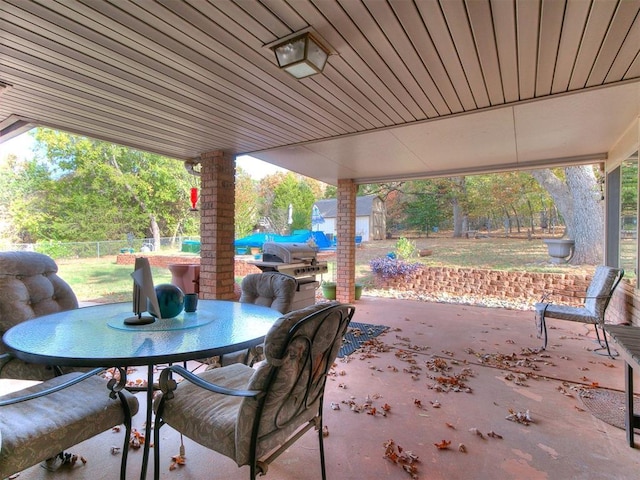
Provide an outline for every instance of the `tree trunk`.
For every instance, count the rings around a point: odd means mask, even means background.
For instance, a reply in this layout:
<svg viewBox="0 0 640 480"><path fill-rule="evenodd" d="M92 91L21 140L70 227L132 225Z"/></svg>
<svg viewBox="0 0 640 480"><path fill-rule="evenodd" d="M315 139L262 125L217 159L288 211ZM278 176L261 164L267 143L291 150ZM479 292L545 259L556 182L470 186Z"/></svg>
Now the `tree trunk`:
<svg viewBox="0 0 640 480"><path fill-rule="evenodd" d="M458 238L462 237L463 231L468 230L468 218L465 197L466 190L465 177L461 176L462 177L452 177L452 182L457 187L452 190L453 196L451 200L453 208L453 216L454 230L453 237ZM467 223L465 227L465 219Z"/></svg>
<svg viewBox="0 0 640 480"><path fill-rule="evenodd" d="M551 196L566 225L565 237L573 239L575 243L575 251L569 263L576 265L586 264L593 265L601 263L603 258L604 224L604 206L597 188L597 180L591 166L565 167L565 180L560 179L550 169L531 171L532 175Z"/></svg>
<svg viewBox="0 0 640 480"><path fill-rule="evenodd" d="M529 222L530 230L531 234L535 233L534 215L533 208L531 202L529 198L527 198L527 204L529 216Z"/></svg>
<svg viewBox="0 0 640 480"><path fill-rule="evenodd" d="M452 201L453 207L453 228L454 226L453 237L455 238L459 238L462 236L463 220L464 215L463 215L461 206L457 199L454 198Z"/></svg>
<svg viewBox="0 0 640 480"><path fill-rule="evenodd" d="M503 206L504 213L505 217L503 223L504 228L505 232L505 237L509 237L509 236L511 232L511 220L509 212L507 208Z"/></svg>
<svg viewBox="0 0 640 480"><path fill-rule="evenodd" d="M150 226L153 239L153 251L160 251L160 230L156 218L154 214L150 214Z"/></svg>
<svg viewBox="0 0 640 480"><path fill-rule="evenodd" d="M521 223L520 216L517 210L514 205L511 205L511 208L514 214L514 216L516 223L516 230L518 234L521 233Z"/></svg>

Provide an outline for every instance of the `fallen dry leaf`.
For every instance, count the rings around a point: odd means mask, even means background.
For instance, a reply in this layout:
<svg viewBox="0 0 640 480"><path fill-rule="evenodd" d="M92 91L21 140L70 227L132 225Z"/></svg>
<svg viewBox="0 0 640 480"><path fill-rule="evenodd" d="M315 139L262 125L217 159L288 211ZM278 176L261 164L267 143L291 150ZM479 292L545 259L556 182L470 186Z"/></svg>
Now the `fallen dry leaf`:
<svg viewBox="0 0 640 480"><path fill-rule="evenodd" d="M410 475L412 479L417 479L418 475L417 466L414 464L419 461L418 456L409 451L404 450L401 446L395 444L394 440L389 440L382 445L385 447L384 459L385 458L395 464L401 465L404 471Z"/></svg>
<svg viewBox="0 0 640 480"><path fill-rule="evenodd" d="M529 424L533 423L529 410L526 410L526 412L515 412L511 409L509 410L510 414L505 419L528 426Z"/></svg>
<svg viewBox="0 0 640 480"><path fill-rule="evenodd" d="M435 446L440 450L448 449L451 443L451 441L443 440L439 443L434 443Z"/></svg>
<svg viewBox="0 0 640 480"><path fill-rule="evenodd" d="M172 462L169 466L169 470L171 471L175 470L178 466L182 466L186 464L186 460L185 456L178 454L171 457Z"/></svg>
<svg viewBox="0 0 640 480"><path fill-rule="evenodd" d="M139 449L145 442L145 438L144 434L143 434L136 429L132 429L132 430L129 443L130 448L137 449Z"/></svg>

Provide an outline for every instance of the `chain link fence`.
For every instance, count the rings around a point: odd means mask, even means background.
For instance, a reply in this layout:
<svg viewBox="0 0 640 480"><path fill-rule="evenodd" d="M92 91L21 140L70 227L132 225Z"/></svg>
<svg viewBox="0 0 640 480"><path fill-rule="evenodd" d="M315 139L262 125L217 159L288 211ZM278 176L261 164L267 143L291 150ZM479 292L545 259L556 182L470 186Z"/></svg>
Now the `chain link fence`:
<svg viewBox="0 0 640 480"><path fill-rule="evenodd" d="M199 237L188 236L180 237L162 237L157 246L152 238L138 239L129 239L109 241L83 242L58 242L52 241L27 244L0 243L0 251L33 251L45 254L55 259L72 258L98 258L108 256L113 256L123 253L148 252L172 252L187 251L194 254L194 245L199 246ZM186 245L188 249L184 250Z"/></svg>

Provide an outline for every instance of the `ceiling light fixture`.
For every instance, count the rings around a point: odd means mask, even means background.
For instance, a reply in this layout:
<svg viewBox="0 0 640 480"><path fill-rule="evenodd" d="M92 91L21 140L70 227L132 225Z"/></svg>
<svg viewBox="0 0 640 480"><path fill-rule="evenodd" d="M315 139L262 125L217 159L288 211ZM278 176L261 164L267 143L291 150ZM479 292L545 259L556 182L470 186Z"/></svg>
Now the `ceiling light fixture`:
<svg viewBox="0 0 640 480"><path fill-rule="evenodd" d="M308 31L276 41L269 46L275 53L279 67L286 71L297 79L301 79L322 72L326 64L330 51L314 36Z"/></svg>

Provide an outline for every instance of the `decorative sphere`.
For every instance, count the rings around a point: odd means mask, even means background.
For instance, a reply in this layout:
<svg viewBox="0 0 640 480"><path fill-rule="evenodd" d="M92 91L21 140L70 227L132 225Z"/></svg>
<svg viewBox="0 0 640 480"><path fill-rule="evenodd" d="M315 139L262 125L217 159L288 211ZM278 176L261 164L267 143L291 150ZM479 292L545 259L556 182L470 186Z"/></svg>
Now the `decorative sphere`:
<svg viewBox="0 0 640 480"><path fill-rule="evenodd" d="M184 305L184 294L180 288L172 284L160 284L155 287L155 290L160 310L160 316L163 318L171 318L175 317L182 312ZM158 317L151 302L147 298L147 310L153 317Z"/></svg>

